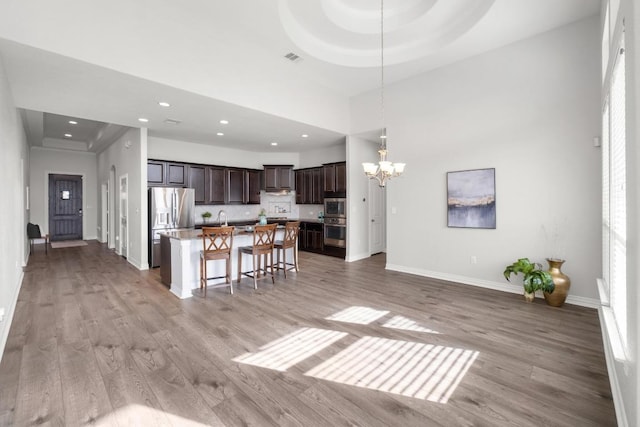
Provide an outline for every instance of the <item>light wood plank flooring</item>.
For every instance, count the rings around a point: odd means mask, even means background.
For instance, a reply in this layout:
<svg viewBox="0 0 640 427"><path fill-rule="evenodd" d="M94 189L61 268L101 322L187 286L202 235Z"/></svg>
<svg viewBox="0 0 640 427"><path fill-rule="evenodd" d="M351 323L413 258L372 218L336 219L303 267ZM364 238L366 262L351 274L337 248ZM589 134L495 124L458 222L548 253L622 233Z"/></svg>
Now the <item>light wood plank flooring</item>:
<svg viewBox="0 0 640 427"><path fill-rule="evenodd" d="M596 310L567 305L560 309L547 306L542 299L527 305L520 296L383 270L384 254L354 263L320 255L301 253L301 273L260 284L257 292L246 278L231 296L225 288L210 289L207 296L179 300L160 283L158 271L140 272L96 241L85 247L53 249L46 256L39 246L29 261L0 370L0 425L216 425L289 426L613 426L615 420ZM360 324L326 319L352 307L361 307L359 317L378 313ZM428 386L449 392L448 398L407 397L405 391ZM317 333L343 335L321 346ZM325 376L308 374L323 364L330 364ZM346 354L365 342L384 347L375 351L371 346ZM410 330L388 327L391 319ZM254 364L233 361L242 356ZM476 358L463 360L461 351ZM439 357L458 352L455 359ZM384 387L395 392L378 391Z"/></svg>

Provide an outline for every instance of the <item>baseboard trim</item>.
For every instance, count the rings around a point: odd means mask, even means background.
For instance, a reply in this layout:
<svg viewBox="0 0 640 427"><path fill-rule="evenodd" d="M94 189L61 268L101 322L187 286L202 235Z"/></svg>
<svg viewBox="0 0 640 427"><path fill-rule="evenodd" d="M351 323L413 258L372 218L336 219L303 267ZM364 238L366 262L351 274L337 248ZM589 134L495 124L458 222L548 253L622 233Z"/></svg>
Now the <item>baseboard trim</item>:
<svg viewBox="0 0 640 427"><path fill-rule="evenodd" d="M607 370L613 399L618 427L627 427L629 426L624 406L624 401L616 373L615 368L615 358L606 327L603 326L606 324L602 307L598 307L598 312L600 323Z"/></svg>
<svg viewBox="0 0 640 427"><path fill-rule="evenodd" d="M483 288L518 294L522 294L523 290L521 286L475 278L464 276L432 271L393 264L387 264L385 268L389 270L442 280L465 284ZM589 298L569 295L565 303L574 305L597 309L600 303L597 300ZM540 293L537 297L542 297Z"/></svg>
<svg viewBox="0 0 640 427"><path fill-rule="evenodd" d="M2 330L2 335L0 338L0 362L1 362L4 352L9 333L11 328L12 322L17 304L18 297L23 281L24 275L24 271L21 269L18 280L18 282L15 287L15 291L13 297L11 298L10 305L7 312L5 314L4 327Z"/></svg>
<svg viewBox="0 0 640 427"><path fill-rule="evenodd" d="M353 262L364 259L369 258L371 255L367 253L359 253L361 254L357 254L349 256L344 260L347 262Z"/></svg>

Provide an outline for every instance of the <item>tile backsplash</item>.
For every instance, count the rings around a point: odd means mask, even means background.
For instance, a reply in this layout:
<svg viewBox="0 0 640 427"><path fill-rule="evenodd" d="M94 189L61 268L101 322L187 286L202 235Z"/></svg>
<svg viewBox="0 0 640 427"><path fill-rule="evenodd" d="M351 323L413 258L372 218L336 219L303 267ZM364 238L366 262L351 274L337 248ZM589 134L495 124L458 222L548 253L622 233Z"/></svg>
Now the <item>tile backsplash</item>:
<svg viewBox="0 0 640 427"><path fill-rule="evenodd" d="M203 223L201 215L204 211L212 212L211 222L216 222L219 211L224 210L229 221L239 221L257 219L261 208L266 211L268 217L279 217L307 219L317 219L320 212L324 210L324 205L297 205L295 202L295 192L284 195L269 193L261 191L261 205L199 205L195 206L196 223Z"/></svg>

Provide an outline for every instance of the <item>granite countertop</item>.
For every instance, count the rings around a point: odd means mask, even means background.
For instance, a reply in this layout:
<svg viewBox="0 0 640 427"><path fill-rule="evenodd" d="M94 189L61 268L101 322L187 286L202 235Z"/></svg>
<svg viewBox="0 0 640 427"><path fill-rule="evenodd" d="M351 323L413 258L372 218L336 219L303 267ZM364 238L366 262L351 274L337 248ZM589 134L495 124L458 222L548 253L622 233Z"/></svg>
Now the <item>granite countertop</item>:
<svg viewBox="0 0 640 427"><path fill-rule="evenodd" d="M283 224L288 221L297 221L309 223L324 223L324 219L312 218L273 218L267 217L267 223L273 223L275 222ZM227 220L228 225L237 226L254 225L258 225L258 219L247 219L245 220ZM196 223L195 226L196 229L200 229L204 226L209 226L214 227L219 226L218 221L212 221L208 223Z"/></svg>
<svg viewBox="0 0 640 427"><path fill-rule="evenodd" d="M160 235L170 238L181 240L202 239L202 233L200 229L189 229L187 230L167 231L163 232L159 232ZM253 235L253 229L248 230L243 226L235 226L234 235ZM284 226L278 226L278 229L284 229ZM211 224L211 226L217 226L212 224Z"/></svg>

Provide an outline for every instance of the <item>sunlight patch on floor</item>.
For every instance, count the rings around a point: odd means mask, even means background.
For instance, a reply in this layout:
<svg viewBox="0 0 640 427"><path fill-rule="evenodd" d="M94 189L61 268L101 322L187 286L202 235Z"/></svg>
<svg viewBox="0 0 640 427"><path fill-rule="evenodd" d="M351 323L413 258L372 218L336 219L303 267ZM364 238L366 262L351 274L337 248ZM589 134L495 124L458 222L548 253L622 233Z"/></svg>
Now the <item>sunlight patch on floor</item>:
<svg viewBox="0 0 640 427"><path fill-rule="evenodd" d="M285 371L290 367L329 346L347 335L348 333L314 328L303 328L269 343L261 347L258 352L244 354L233 359L233 361L275 370L280 371Z"/></svg>
<svg viewBox="0 0 640 427"><path fill-rule="evenodd" d="M382 326L388 328L404 330L411 331L423 332L435 334L439 334L439 332L433 330L419 325L414 321L403 316L397 315L385 322Z"/></svg>
<svg viewBox="0 0 640 427"><path fill-rule="evenodd" d="M414 342L402 341L367 336L360 339L341 352L304 374L306 375L325 380L427 400L440 403L446 403L478 355L477 351Z"/></svg>
<svg viewBox="0 0 640 427"><path fill-rule="evenodd" d="M165 426L204 427L208 425L154 408L136 404L130 404L117 409L99 418L95 421L95 425L100 427L123 426Z"/></svg>
<svg viewBox="0 0 640 427"><path fill-rule="evenodd" d="M369 307L353 306L327 317L326 320L328 320L365 325L371 323L389 313L387 310L377 310Z"/></svg>

